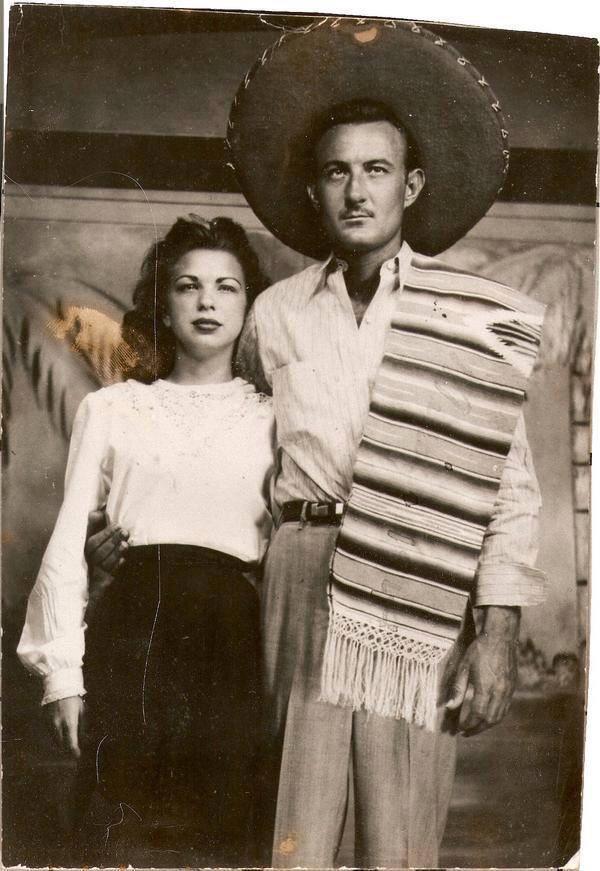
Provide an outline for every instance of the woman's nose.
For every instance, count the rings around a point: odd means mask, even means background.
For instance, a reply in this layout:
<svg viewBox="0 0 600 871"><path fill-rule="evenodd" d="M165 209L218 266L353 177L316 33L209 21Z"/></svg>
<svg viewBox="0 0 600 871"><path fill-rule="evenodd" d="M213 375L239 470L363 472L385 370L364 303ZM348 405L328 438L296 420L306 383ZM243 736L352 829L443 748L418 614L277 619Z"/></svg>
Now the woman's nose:
<svg viewBox="0 0 600 871"><path fill-rule="evenodd" d="M197 297L197 309L202 310L210 308L214 308L215 302L215 295L212 288L203 287L198 290Z"/></svg>

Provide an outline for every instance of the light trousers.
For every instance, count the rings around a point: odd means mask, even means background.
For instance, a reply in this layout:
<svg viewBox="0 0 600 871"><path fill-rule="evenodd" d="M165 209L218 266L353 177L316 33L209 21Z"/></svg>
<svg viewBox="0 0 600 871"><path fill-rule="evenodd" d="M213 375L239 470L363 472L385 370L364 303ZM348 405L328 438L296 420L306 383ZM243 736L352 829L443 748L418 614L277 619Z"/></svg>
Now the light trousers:
<svg viewBox="0 0 600 871"><path fill-rule="evenodd" d="M436 733L396 720L319 701L321 665L328 623L327 586L330 562L338 532L338 527L285 522L274 534L265 566L262 619L268 735L280 763L272 857L273 867L334 867L345 820L350 762L353 770L355 807L355 864L360 867L435 867L438 863L438 850L445 824L455 770L456 738L441 726Z"/></svg>

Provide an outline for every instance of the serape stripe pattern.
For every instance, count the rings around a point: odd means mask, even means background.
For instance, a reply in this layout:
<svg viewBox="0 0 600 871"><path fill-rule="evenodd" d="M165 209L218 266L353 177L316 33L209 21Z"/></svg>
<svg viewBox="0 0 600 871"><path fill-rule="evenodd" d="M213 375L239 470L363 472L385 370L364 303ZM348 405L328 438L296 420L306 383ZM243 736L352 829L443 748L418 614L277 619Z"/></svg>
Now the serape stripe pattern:
<svg viewBox="0 0 600 871"><path fill-rule="evenodd" d="M401 717L430 729L435 727L439 662L457 639L473 585L484 535L493 511L504 466L541 338L543 306L509 287L414 256L395 307L354 468L353 484L332 562L330 590L330 622L322 670L322 699L387 716Z"/></svg>

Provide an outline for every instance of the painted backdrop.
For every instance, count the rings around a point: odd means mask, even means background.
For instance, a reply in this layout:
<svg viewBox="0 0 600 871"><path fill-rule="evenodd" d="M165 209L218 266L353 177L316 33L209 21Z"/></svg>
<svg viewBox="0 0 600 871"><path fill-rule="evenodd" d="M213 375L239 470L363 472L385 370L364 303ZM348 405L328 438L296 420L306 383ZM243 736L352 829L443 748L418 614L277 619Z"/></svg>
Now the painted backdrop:
<svg viewBox="0 0 600 871"><path fill-rule="evenodd" d="M130 297L144 250L178 215L193 211L206 215L227 214L245 224L273 281L301 268L308 261L274 239L259 223L239 195L214 194L198 195L92 189L28 188L8 187L5 230L5 381L4 592L6 608L15 609L29 592L60 503L68 437L75 409L86 392L119 376L102 346L89 347L88 337L102 332L111 339ZM513 285L549 304L543 346L525 413L544 503L539 564L549 575L548 603L524 614L524 634L530 635L550 663L555 654L578 651L587 598L588 457L589 373L594 306L592 268L593 210L582 208L505 205L496 206L487 218L445 256L448 261ZM577 612L577 584L581 593Z"/></svg>
<svg viewBox="0 0 600 871"><path fill-rule="evenodd" d="M263 229L240 195L7 186L4 261L5 276L3 557L4 635L4 862L8 865L78 864L61 850L69 823L64 815L73 773L72 763L56 757L39 712L40 686L17 663L14 650L23 621L25 603L60 505L69 431L77 405L85 394L116 377L118 362L110 352L145 250L180 214L228 215L246 226L273 281L305 266L306 259L285 248ZM586 625L589 500L589 389L594 310L592 273L594 209L498 203L469 236L444 256L451 262L509 283L549 304L542 350L525 411L527 425L544 501L539 566L548 573L549 593L547 603L524 613L520 661L520 688L509 716L498 728L461 743L457 781L441 857L445 866L558 866L576 847L578 835L582 707L576 694L577 656L581 662ZM352 863L352 804L339 862ZM90 341L101 333L107 342Z"/></svg>

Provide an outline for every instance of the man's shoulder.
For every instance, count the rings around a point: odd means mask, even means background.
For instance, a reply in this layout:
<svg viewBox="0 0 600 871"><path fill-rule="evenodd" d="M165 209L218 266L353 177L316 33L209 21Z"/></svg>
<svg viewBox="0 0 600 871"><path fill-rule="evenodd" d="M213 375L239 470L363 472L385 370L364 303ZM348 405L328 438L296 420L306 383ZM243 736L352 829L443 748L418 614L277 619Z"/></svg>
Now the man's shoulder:
<svg viewBox="0 0 600 871"><path fill-rule="evenodd" d="M255 312L260 314L280 310L289 310L303 305L305 300L313 293L320 279L323 268L323 263L314 263L302 270L271 285L258 296L254 304Z"/></svg>
<svg viewBox="0 0 600 871"><path fill-rule="evenodd" d="M421 255L414 255L411 261L407 284L416 288L443 293L459 293L466 306L471 302L485 302L535 316L542 316L545 308L543 304L524 293L494 278L488 277L456 266L441 258L434 258Z"/></svg>

